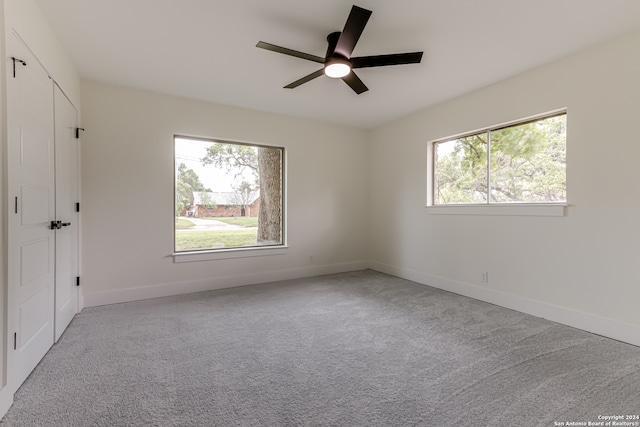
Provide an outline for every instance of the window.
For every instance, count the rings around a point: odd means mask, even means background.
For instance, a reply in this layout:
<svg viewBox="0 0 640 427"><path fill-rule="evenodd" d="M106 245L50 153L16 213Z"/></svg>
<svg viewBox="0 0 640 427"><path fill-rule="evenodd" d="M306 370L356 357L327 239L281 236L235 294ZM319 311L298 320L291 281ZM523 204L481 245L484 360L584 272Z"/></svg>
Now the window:
<svg viewBox="0 0 640 427"><path fill-rule="evenodd" d="M532 204L566 202L566 111L516 123L490 128L474 133L433 142L432 155L431 205Z"/></svg>
<svg viewBox="0 0 640 427"><path fill-rule="evenodd" d="M283 207L284 199L283 170L284 148L175 136L174 140L175 172L175 253L186 252L277 246L282 246L284 241Z"/></svg>

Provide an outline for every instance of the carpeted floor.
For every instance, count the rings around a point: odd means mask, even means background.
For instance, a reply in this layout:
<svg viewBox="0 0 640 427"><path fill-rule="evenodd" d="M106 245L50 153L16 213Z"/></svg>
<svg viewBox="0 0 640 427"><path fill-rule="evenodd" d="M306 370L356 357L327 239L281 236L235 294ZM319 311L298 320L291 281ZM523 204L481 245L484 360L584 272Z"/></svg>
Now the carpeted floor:
<svg viewBox="0 0 640 427"><path fill-rule="evenodd" d="M15 395L15 402L0 426L492 426L553 426L557 423L599 421L598 415L640 414L640 348L499 307L371 271L365 271L84 309Z"/></svg>

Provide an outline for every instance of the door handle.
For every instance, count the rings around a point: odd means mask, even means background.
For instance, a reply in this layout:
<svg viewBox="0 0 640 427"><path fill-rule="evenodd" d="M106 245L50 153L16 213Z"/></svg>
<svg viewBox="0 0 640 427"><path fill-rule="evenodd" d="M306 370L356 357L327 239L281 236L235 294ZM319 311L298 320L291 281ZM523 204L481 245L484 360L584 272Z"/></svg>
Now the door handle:
<svg viewBox="0 0 640 427"><path fill-rule="evenodd" d="M53 230L61 229L63 227L70 226L71 224L70 222L64 223L61 221L51 221L51 226L49 227Z"/></svg>

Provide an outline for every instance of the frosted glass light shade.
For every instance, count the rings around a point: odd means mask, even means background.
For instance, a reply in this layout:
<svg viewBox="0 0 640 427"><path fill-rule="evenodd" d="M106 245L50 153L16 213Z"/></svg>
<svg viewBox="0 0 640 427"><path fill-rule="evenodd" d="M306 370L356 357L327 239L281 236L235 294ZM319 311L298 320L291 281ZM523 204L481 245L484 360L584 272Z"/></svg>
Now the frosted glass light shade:
<svg viewBox="0 0 640 427"><path fill-rule="evenodd" d="M335 62L327 65L324 69L325 74L329 77L334 78L341 78L347 75L351 72L351 67L347 64L339 62Z"/></svg>

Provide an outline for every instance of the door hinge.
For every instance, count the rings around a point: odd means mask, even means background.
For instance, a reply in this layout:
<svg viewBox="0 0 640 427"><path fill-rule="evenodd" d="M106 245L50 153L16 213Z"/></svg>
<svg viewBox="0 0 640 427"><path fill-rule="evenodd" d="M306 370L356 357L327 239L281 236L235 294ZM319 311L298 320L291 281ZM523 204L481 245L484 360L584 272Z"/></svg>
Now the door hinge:
<svg viewBox="0 0 640 427"><path fill-rule="evenodd" d="M13 76L15 79L16 75L16 62L18 62L25 66L27 65L25 61L19 59L14 57L11 57L11 58L13 62Z"/></svg>
<svg viewBox="0 0 640 427"><path fill-rule="evenodd" d="M76 278L76 286L79 287L80 285L80 278L78 275Z"/></svg>
<svg viewBox="0 0 640 427"><path fill-rule="evenodd" d="M84 130L86 129L77 127L75 130L75 138L78 139L80 138L80 134L78 133L81 131L86 131Z"/></svg>
<svg viewBox="0 0 640 427"><path fill-rule="evenodd" d="M14 350L17 350L17 333L14 333Z"/></svg>
<svg viewBox="0 0 640 427"><path fill-rule="evenodd" d="M78 201L75 205L75 210L76 212L80 212L80 204Z"/></svg>

